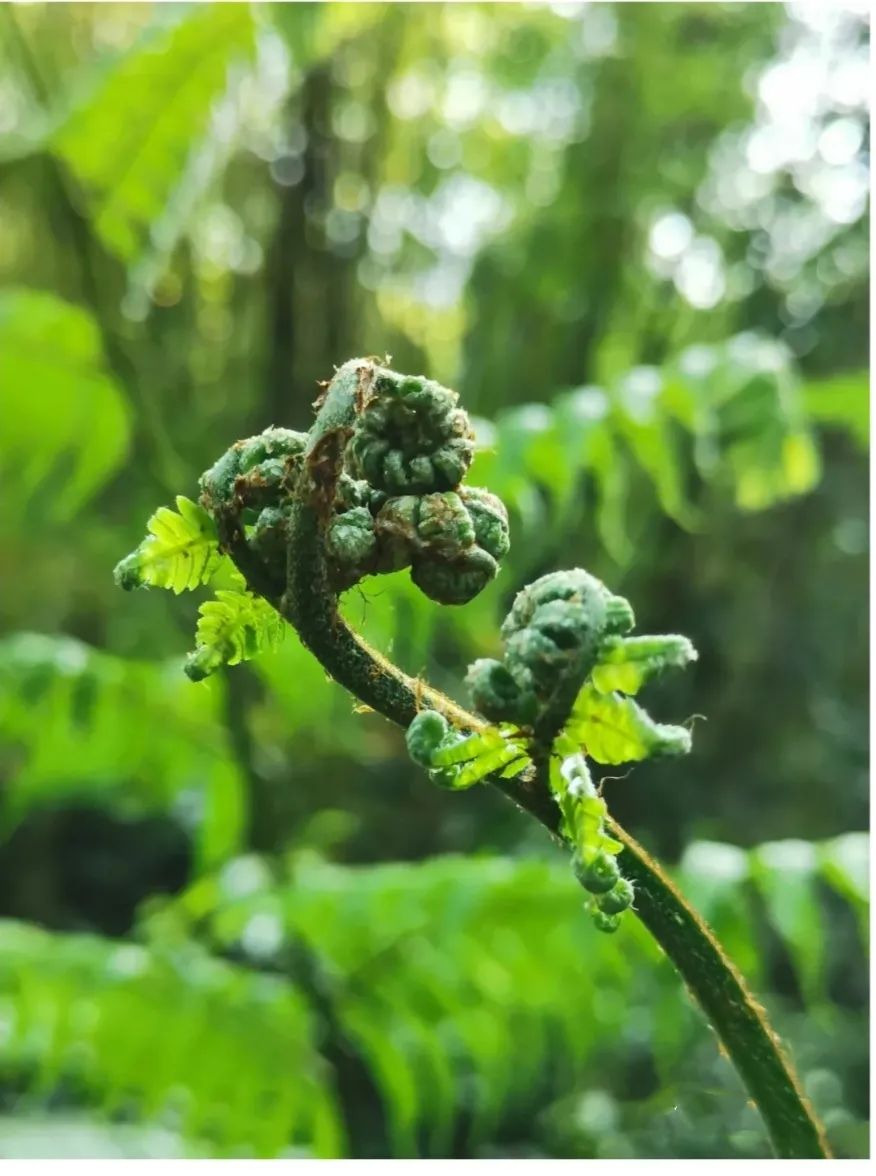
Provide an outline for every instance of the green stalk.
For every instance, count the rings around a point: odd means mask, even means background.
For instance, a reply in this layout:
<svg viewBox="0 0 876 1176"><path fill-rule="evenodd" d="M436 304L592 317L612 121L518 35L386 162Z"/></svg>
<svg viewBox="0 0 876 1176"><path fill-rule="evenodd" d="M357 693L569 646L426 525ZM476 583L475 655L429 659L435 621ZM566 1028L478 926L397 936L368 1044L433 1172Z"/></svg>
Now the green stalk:
<svg viewBox="0 0 876 1176"><path fill-rule="evenodd" d="M440 712L457 729L468 732L484 727L483 721L425 683L410 677L359 638L340 617L336 595L330 590L322 540L353 419L366 393L371 367L366 361L352 361L339 371L314 423L297 492L289 538L286 593L277 605L304 643L336 681L370 707L405 729L424 706ZM610 832L624 844L619 864L636 889L635 912L676 967L693 998L698 1002L763 1118L778 1158L827 1158L831 1155L822 1129L803 1094L796 1075L764 1013L708 927L651 857L614 821ZM560 812L541 775L531 769L512 779L493 778L488 781L560 839ZM244 555L240 535L236 544L228 544L233 558ZM240 558L240 570L247 575L246 559Z"/></svg>
<svg viewBox="0 0 876 1176"><path fill-rule="evenodd" d="M777 1156L790 1159L831 1158L824 1130L801 1089L798 1078L762 1008L748 989L745 981L722 948L713 932L651 857L622 827L612 820L610 832L626 846L618 859L623 873L636 887L635 911L677 969L720 1040L762 1116Z"/></svg>

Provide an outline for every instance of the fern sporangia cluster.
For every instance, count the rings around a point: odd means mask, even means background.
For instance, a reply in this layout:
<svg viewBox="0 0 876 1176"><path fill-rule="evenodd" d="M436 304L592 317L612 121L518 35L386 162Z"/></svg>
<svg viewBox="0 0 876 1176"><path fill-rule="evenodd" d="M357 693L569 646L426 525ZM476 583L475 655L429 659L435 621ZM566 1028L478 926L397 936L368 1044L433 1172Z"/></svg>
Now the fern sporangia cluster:
<svg viewBox="0 0 876 1176"><path fill-rule="evenodd" d="M203 605L186 671L194 680L247 658L276 641L287 621L332 677L367 706L406 728L409 754L441 786L459 790L488 780L568 844L597 929L614 932L624 911L632 907L671 958L719 1036L762 1112L779 1155L825 1155L824 1137L766 1020L712 934L644 850L611 819L587 763L611 765L690 751L690 733L685 728L655 723L633 697L648 680L667 668L684 666L697 656L689 640L679 636L630 636L635 621L630 604L581 568L549 573L519 592L502 626L503 658L475 661L466 680L477 713L469 712L420 680L410 678L361 639L339 614L338 595L367 577L408 568L417 588L439 604L464 605L493 580L510 545L506 507L490 491L463 484L474 455L474 433L456 394L430 380L396 373L372 359L353 359L339 368L316 401L317 417L307 434L278 427L234 444L200 479L200 504L178 497L176 513L163 507L149 520L147 538L115 570L122 588L161 586L177 592L211 582L216 597Z"/></svg>

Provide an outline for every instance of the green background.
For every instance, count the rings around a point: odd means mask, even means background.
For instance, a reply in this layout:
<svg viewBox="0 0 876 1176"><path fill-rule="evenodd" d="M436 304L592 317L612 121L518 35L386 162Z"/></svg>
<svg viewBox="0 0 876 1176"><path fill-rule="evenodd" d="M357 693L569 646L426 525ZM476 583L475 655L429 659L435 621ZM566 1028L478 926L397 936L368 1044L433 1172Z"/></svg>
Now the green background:
<svg viewBox="0 0 876 1176"><path fill-rule="evenodd" d="M180 672L198 609L194 597L117 591L111 573L157 506L196 492L197 476L233 441L274 424L307 429L319 381L350 356L370 353L459 389L481 442L470 480L503 495L511 513L512 550L497 581L465 609L434 607L400 573L349 592L345 615L405 669L460 697L466 664L499 651L498 624L519 587L550 569L583 565L633 602L641 632L685 632L700 650L698 664L646 692L654 717L695 723L689 759L614 771L604 790L612 813L673 871L713 925L782 1031L839 1155L867 1155L867 177L867 28L864 5L691 4L0 5L0 1041L0 1155L766 1156L760 1120L667 963L632 918L613 939L594 932L562 853L493 791L442 794L405 757L402 734L354 705L287 632L279 649L195 687Z"/></svg>

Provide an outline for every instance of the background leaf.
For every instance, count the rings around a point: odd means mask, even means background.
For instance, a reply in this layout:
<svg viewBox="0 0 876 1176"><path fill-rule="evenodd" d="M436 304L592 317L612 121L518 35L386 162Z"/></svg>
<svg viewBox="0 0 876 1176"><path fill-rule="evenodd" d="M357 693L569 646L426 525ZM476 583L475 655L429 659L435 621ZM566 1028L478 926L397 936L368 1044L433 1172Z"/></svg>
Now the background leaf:
<svg viewBox="0 0 876 1176"><path fill-rule="evenodd" d="M804 384L803 395L806 410L811 419L829 425L848 430L862 448L867 449L869 438L869 380L867 372L844 373L818 381L811 381Z"/></svg>
<svg viewBox="0 0 876 1176"><path fill-rule="evenodd" d="M90 213L94 228L106 246L126 262L134 261L145 248L151 224L157 221L183 171L194 141L205 131L213 103L225 90L229 67L237 60L245 60L253 51L253 17L248 4L210 4L195 8L173 27L149 29L137 50L124 56L99 81L98 90L88 103L76 108L52 136L52 147L81 185L93 204Z"/></svg>
<svg viewBox="0 0 876 1176"><path fill-rule="evenodd" d="M121 390L105 366L99 330L87 312L48 293L22 289L0 291L0 383L6 407L0 432L0 472L5 496L23 508L34 497L53 519L70 519L118 469L129 447L129 413Z"/></svg>
<svg viewBox="0 0 876 1176"><path fill-rule="evenodd" d="M102 654L73 639L23 633L0 642L0 717L4 766L12 773L6 787L2 825L6 838L32 809L91 798L124 812L174 812L200 845L203 866L222 860L239 846L245 824L246 806L241 796L242 780L230 754L227 734L221 723L221 689L196 689L182 676L180 663L140 664Z"/></svg>

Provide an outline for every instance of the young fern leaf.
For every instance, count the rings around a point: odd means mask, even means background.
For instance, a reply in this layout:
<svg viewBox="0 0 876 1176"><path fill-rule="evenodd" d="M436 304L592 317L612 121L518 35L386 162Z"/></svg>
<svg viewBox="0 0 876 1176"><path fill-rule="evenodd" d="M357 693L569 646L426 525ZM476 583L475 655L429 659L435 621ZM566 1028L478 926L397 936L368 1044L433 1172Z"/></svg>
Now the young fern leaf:
<svg viewBox="0 0 876 1176"><path fill-rule="evenodd" d="M645 683L665 669L673 667L682 668L692 661L697 660L697 654L692 644L687 638L677 635L662 636L612 637L605 640L600 648L599 659L591 674L592 683L600 693L608 694L616 690L629 695L635 695Z"/></svg>
<svg viewBox="0 0 876 1176"><path fill-rule="evenodd" d="M632 607L581 568L548 574L519 592L502 628L504 660L480 659L467 679L476 705L493 728L377 656L343 622L337 612L337 595L366 576L411 566L412 579L432 600L459 605L473 598L495 575L508 543L506 510L492 494L460 486L473 454L473 432L454 395L423 377L408 378L358 358L339 368L317 403L317 417L305 440L295 434L282 461L271 458L243 471L241 462L250 442L237 442L204 478L204 501L213 509L226 546L249 583L278 603L284 616L334 679L368 706L407 728L408 750L439 785L458 789L488 778L548 829L568 835L596 928L613 932L638 893L639 916L678 968L718 1032L766 1121L778 1151L789 1159L827 1155L824 1138L768 1025L707 928L630 836L614 824L617 840L608 836L605 804L589 780L583 755L611 764L690 750L688 730L654 723L628 695L659 668L691 660L692 651L676 639L617 646L635 625ZM265 601L237 588L202 606L197 648L186 666L190 678L203 678L222 664L239 662L275 640L281 623ZM117 570L118 581L128 588L162 579L149 562L154 546L149 540ZM531 770L507 788L502 781L522 768ZM420 710L427 698L443 712Z"/></svg>
<svg viewBox="0 0 876 1176"><path fill-rule="evenodd" d="M580 884L594 896L587 905L596 929L611 934L620 927L622 913L633 904L635 892L631 883L621 875L616 858L623 848L622 843L610 837L606 831L607 805L595 789L583 754L574 750L574 742L562 734L556 744L556 753L570 752L562 762L555 758L550 763L550 786L562 812L562 830L573 847L573 865Z"/></svg>
<svg viewBox="0 0 876 1176"><path fill-rule="evenodd" d="M585 756L607 765L640 760L663 754L683 754L691 748L687 729L655 723L631 698L647 680L670 666L683 666L697 657L690 641L680 635L627 637L635 622L631 605L581 568L547 574L519 592L502 626L505 649L503 660L479 659L468 669L467 684L478 711L500 725L479 736L483 740L492 731L496 750L484 748L459 774L456 785L488 773L495 775L532 758L562 813L562 831L573 849L576 872L583 886L596 896L589 904L595 925L602 931L614 932L635 895L630 881L621 877L615 858L624 846L606 833L607 806L591 780ZM470 751L444 744L432 753L432 768L470 757Z"/></svg>
<svg viewBox="0 0 876 1176"><path fill-rule="evenodd" d="M126 590L144 587L158 587L170 589L177 594L207 582L226 559L219 549L215 524L205 508L180 494L176 499L177 511L161 506L146 523L149 533L139 546L115 567L114 576L117 585Z"/></svg>
<svg viewBox="0 0 876 1176"><path fill-rule="evenodd" d="M445 740L432 756L431 763L432 767L441 767L456 766L493 753L497 751L516 750L510 746L503 732L498 728L487 728L468 737L456 737L450 741Z"/></svg>
<svg viewBox="0 0 876 1176"><path fill-rule="evenodd" d="M503 739L500 743L483 745L470 749L475 753L472 758L461 764L457 763L451 786L455 789L464 789L480 782L488 776L505 771L513 764L515 772L519 772L528 759L525 752L518 746ZM472 739L479 740L479 735Z"/></svg>
<svg viewBox="0 0 876 1176"><path fill-rule="evenodd" d="M432 780L439 786L454 790L467 789L493 774L505 775L518 772L529 762L524 740L516 736L512 727L490 727L469 736L464 736L450 728L443 716L432 710L425 710L420 712L408 729L406 739L409 753L414 761L429 769Z"/></svg>
<svg viewBox="0 0 876 1176"><path fill-rule="evenodd" d="M595 788L583 754L575 750L572 741L562 739L557 742L557 753L568 753L564 759L553 757L550 767L550 786L556 798L563 817L564 831L571 844L578 863L588 864L599 854L617 855L623 848L622 844L609 836L604 829L607 815L607 805Z"/></svg>
<svg viewBox="0 0 876 1176"><path fill-rule="evenodd" d="M215 598L202 603L196 633L196 648L188 657L185 664L185 672L192 681L200 681L212 674L223 665L234 665L250 659L263 650L276 648L283 635L284 626L283 619L266 600L248 591L242 577L235 575L235 588L217 590Z"/></svg>

